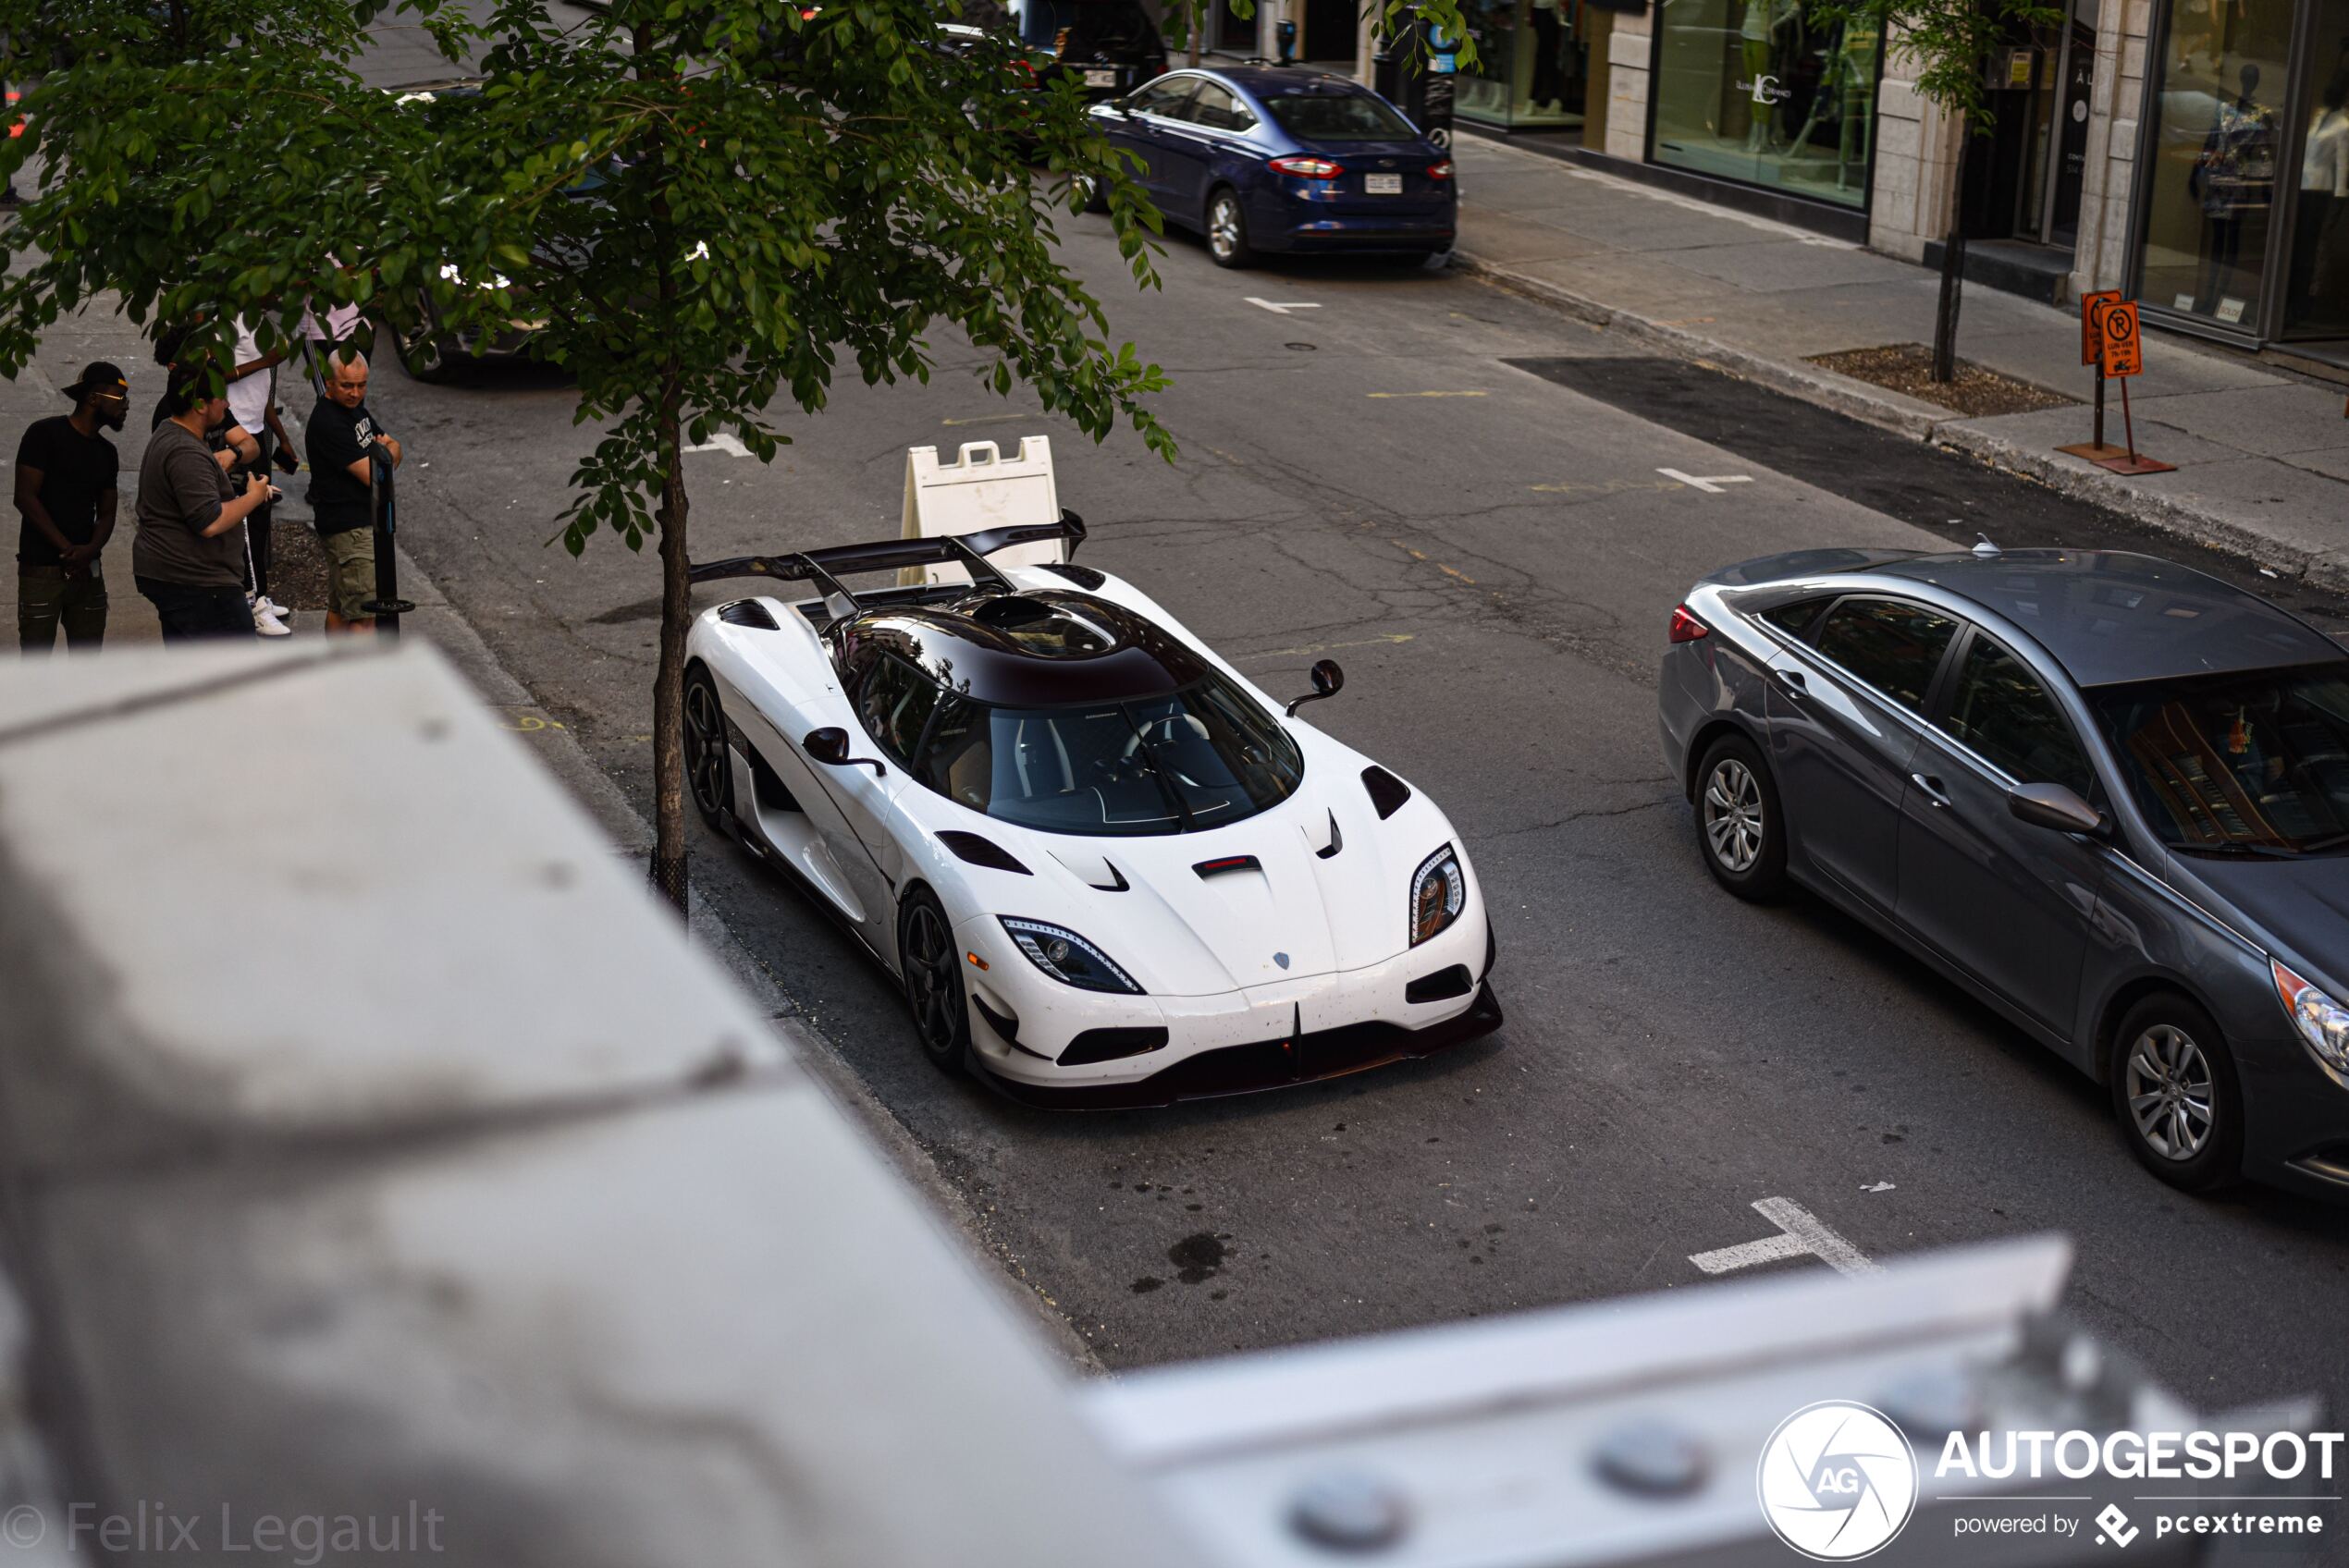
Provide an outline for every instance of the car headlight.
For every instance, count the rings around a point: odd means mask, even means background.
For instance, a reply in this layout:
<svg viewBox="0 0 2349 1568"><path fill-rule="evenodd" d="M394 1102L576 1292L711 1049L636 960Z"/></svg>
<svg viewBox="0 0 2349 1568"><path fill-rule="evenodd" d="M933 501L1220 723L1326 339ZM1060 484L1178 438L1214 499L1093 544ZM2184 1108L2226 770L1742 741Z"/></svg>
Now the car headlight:
<svg viewBox="0 0 2349 1568"><path fill-rule="evenodd" d="M1410 944L1415 947L1441 933L1457 920L1465 905L1465 876L1453 847L1447 843L1421 863L1413 876L1409 899Z"/></svg>
<svg viewBox="0 0 2349 1568"><path fill-rule="evenodd" d="M1098 947L1073 931L1048 923L1001 915L999 921L1027 958L1046 974L1066 985L1091 991L1137 995L1144 994L1142 988Z"/></svg>
<svg viewBox="0 0 2349 1568"><path fill-rule="evenodd" d="M2280 997L2298 1033L2320 1060L2336 1072L2349 1076L2349 1010L2283 965L2271 960L2271 974Z"/></svg>

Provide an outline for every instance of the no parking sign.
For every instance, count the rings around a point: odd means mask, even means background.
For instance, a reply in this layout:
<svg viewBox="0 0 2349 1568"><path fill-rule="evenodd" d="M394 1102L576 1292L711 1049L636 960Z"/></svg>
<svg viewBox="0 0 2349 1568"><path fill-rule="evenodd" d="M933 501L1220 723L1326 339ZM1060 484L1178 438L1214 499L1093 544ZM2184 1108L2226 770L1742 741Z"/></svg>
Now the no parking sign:
<svg viewBox="0 0 2349 1568"><path fill-rule="evenodd" d="M2134 300L2116 300L2106 305L2100 312L2102 374L2112 378L2132 377L2141 374L2143 367L2138 307Z"/></svg>

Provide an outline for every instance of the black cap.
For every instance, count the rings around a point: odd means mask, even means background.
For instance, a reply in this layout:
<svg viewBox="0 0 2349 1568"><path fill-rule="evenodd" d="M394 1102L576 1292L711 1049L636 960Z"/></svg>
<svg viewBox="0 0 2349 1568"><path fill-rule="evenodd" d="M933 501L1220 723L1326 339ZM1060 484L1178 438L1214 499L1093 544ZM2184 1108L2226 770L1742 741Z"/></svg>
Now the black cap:
<svg viewBox="0 0 2349 1568"><path fill-rule="evenodd" d="M127 378L119 367L109 361L94 361L86 366L76 382L61 390L78 404L92 393L113 387L127 388Z"/></svg>

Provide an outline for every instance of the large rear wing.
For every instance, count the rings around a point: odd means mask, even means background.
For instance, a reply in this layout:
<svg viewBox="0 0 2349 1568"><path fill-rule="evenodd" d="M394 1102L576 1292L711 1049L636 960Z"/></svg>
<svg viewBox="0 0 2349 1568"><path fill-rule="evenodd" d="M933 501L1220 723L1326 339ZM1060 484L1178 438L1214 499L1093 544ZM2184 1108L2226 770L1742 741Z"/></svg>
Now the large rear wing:
<svg viewBox="0 0 2349 1568"><path fill-rule="evenodd" d="M855 600L836 581L842 576L947 563L964 566L975 583L988 582L1009 591L1014 585L984 557L1014 545L1064 541L1071 556L1088 535L1088 528L1079 515L1064 508L1056 522L1003 526L959 535L896 539L822 548L788 555L732 557L689 567L690 581L698 583L748 576L814 583L828 597L837 594L853 605Z"/></svg>

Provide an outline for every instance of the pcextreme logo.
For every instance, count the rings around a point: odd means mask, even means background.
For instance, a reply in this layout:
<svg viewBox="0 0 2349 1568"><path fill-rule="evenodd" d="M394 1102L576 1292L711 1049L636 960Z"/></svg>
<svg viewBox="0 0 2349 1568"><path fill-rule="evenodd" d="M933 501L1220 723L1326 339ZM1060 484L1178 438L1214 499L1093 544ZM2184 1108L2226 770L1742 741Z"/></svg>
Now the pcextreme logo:
<svg viewBox="0 0 2349 1568"><path fill-rule="evenodd" d="M1889 1418L1872 1407L1850 1402L1827 1401L1807 1405L1784 1420L1765 1441L1757 1469L1757 1491L1765 1518L1787 1547L1817 1562L1846 1562L1871 1556L1897 1537L1912 1514L1918 1493L1918 1467L1908 1439Z"/></svg>

